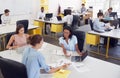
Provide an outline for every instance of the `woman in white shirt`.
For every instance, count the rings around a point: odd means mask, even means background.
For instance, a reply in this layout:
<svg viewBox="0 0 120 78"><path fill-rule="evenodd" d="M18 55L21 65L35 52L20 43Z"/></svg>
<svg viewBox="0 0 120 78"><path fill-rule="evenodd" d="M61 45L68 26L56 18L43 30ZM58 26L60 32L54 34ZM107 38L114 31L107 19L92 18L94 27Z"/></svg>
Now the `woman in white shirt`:
<svg viewBox="0 0 120 78"><path fill-rule="evenodd" d="M64 26L63 33L63 37L60 37L59 39L59 43L61 46L63 50L65 56L68 57L72 55L69 55L68 51L77 52L78 55L82 56L82 54L78 48L78 44L77 37L76 36L72 34L72 30L71 27L67 26L65 28Z"/></svg>
<svg viewBox="0 0 120 78"><path fill-rule="evenodd" d="M9 11L10 12L8 9L5 9L4 12L5 13L1 16L2 24L9 24L11 19L9 15Z"/></svg>

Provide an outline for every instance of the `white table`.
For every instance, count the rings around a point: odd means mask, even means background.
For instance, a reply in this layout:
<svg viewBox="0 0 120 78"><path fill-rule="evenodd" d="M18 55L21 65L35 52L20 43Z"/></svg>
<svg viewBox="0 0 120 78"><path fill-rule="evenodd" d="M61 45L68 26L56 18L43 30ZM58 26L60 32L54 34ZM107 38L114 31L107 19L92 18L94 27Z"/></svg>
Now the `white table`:
<svg viewBox="0 0 120 78"><path fill-rule="evenodd" d="M120 39L120 29L114 29L112 30L107 32L101 33L100 33L93 31L88 31L89 34L92 34L106 37L108 38L107 42L106 53L106 58L110 57L108 55L109 50L108 52L109 48L109 44L110 38L115 38Z"/></svg>
<svg viewBox="0 0 120 78"><path fill-rule="evenodd" d="M71 70L71 74L67 77L70 78L120 78L120 66L115 64L114 64L104 61L88 56L87 57L83 62L79 63L76 64L84 64L81 67L81 71L83 67L87 67L88 70L87 71L79 72L72 66L74 65L72 65L66 69ZM63 56L59 56L51 53L56 50L59 51L57 50L62 50L61 48L47 43L44 43L43 48L42 46L41 52L45 57L46 61L48 64L57 62L57 60L62 59L60 58L65 59L65 57ZM17 61L21 62L22 54L18 53L14 50L5 50L7 51L0 52L0 56L1 56ZM45 76L44 78L46 78ZM50 76L49 78L51 78Z"/></svg>
<svg viewBox="0 0 120 78"><path fill-rule="evenodd" d="M47 23L51 24L50 27L50 31L52 32L59 33L57 32L62 32L63 30L63 24L66 22L62 21L54 20L54 19L49 21L41 19L36 19L34 20L38 22L42 25L40 25L42 29L42 33L44 34L45 29L46 31L45 27L45 23Z"/></svg>
<svg viewBox="0 0 120 78"><path fill-rule="evenodd" d="M9 24L5 25L0 24L0 34L4 34L12 32L15 32L16 30L16 28L17 26L13 24ZM29 24L28 29L33 29L38 27L39 26L30 25Z"/></svg>
<svg viewBox="0 0 120 78"><path fill-rule="evenodd" d="M35 19L35 21L44 22L45 23L58 24L64 24L65 22L64 21L52 20L49 21L40 19Z"/></svg>

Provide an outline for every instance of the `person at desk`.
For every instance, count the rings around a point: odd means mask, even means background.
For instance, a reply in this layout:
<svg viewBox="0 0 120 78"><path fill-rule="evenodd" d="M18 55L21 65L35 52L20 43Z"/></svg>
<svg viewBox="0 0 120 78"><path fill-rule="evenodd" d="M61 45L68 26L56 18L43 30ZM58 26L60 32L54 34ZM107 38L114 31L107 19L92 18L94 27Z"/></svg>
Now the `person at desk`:
<svg viewBox="0 0 120 78"><path fill-rule="evenodd" d="M110 13L112 12L112 8L111 6L108 10L108 11L105 12L104 17L110 17Z"/></svg>
<svg viewBox="0 0 120 78"><path fill-rule="evenodd" d="M104 18L103 13L98 13L97 16L98 18L95 19L93 23L93 29L96 31L101 32L105 32L105 30L110 28L110 26L105 25L105 23L100 21Z"/></svg>
<svg viewBox="0 0 120 78"><path fill-rule="evenodd" d="M63 50L65 56L67 57L72 56L66 51L71 51L76 52L77 50L78 55L82 56L82 52L80 52L79 48L78 50L78 46L77 37L74 35L73 35L71 27L67 26L65 26L63 30L63 37L60 37L59 39L59 43Z"/></svg>
<svg viewBox="0 0 120 78"><path fill-rule="evenodd" d="M9 24L11 19L11 18L9 14L10 11L7 9L6 10L5 8L4 13L1 17L2 24Z"/></svg>
<svg viewBox="0 0 120 78"><path fill-rule="evenodd" d="M37 18L40 19L44 19L45 17L44 7L41 7L41 9L38 13Z"/></svg>
<svg viewBox="0 0 120 78"><path fill-rule="evenodd" d="M11 36L9 41L6 47L8 49L15 49L19 47L21 47L27 45L27 40L29 37L29 35L24 33L24 26L21 24L19 24L16 29L16 34L15 34Z"/></svg>
<svg viewBox="0 0 120 78"><path fill-rule="evenodd" d="M33 35L30 39L30 43L31 47L27 47L24 51L23 54L22 63L26 66L27 70L27 72L28 78L40 78L40 69L43 68L44 68L44 69L46 72L51 73L55 72L63 68L65 68L70 64L65 64L61 66L54 68L53 68L49 66L45 63L45 59L43 55L41 55L43 54L37 51L37 50L41 48L43 43L43 38L39 35Z"/></svg>
<svg viewBox="0 0 120 78"><path fill-rule="evenodd" d="M85 4L80 5L82 6L80 12L80 13L84 13L83 14L87 11L85 7Z"/></svg>
<svg viewBox="0 0 120 78"><path fill-rule="evenodd" d="M66 16L64 16L62 20L66 23L65 24L64 26L71 26L72 24L73 19L73 15L71 15L71 10L69 10Z"/></svg>

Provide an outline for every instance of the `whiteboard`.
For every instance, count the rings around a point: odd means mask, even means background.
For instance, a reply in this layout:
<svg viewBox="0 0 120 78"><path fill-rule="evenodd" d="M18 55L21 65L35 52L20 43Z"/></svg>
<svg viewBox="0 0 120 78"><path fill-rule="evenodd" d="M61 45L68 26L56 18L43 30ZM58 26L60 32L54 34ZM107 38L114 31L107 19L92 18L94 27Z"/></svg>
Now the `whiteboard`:
<svg viewBox="0 0 120 78"><path fill-rule="evenodd" d="M10 10L10 14L13 15L25 14L29 14L30 12L30 10L32 6L32 1L30 0L0 0L0 13L4 13L4 9L9 9Z"/></svg>

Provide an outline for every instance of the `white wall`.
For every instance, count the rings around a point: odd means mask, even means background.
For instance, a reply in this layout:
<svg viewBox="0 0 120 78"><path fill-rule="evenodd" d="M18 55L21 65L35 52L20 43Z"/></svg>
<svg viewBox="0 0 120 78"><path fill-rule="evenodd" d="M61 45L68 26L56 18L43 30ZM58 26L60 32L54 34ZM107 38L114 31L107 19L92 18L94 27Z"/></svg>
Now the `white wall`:
<svg viewBox="0 0 120 78"><path fill-rule="evenodd" d="M25 19L29 19L30 20L36 17L37 13L40 8L40 0L0 0L0 14L3 13L4 13L4 9L9 9L10 10L10 14L12 17L12 21L14 22L18 20Z"/></svg>
<svg viewBox="0 0 120 78"><path fill-rule="evenodd" d="M30 4L29 0L0 0L0 13L3 13L4 11L4 9L10 9L11 15L24 14L28 13L26 14L28 14L30 9L28 8L30 7L29 2Z"/></svg>
<svg viewBox="0 0 120 78"><path fill-rule="evenodd" d="M73 7L74 10L79 10L81 6L81 0L49 0L49 12L53 12L55 16L57 13L58 7L60 4L61 8L62 13L63 12L65 8L66 9L68 7Z"/></svg>
<svg viewBox="0 0 120 78"><path fill-rule="evenodd" d="M59 0L60 6L61 4L62 11L68 7L73 7L73 10L79 10L81 6L81 0Z"/></svg>
<svg viewBox="0 0 120 78"><path fill-rule="evenodd" d="M93 18L96 18L97 16L97 14L99 10L103 10L103 12L107 11L107 10L109 7L109 0L88 0L86 1L86 5L87 9L89 6L93 6Z"/></svg>
<svg viewBox="0 0 120 78"><path fill-rule="evenodd" d="M0 0L0 13L3 13L5 8L10 9L10 14L13 15L28 14L26 15L31 14L32 14L32 17L36 17L37 13L40 9L40 0ZM57 13L58 7L60 4L61 8L61 12L62 11L68 7L73 7L74 10L79 10L81 6L81 0L48 0L49 6L49 12L55 13L53 14L56 15Z"/></svg>

